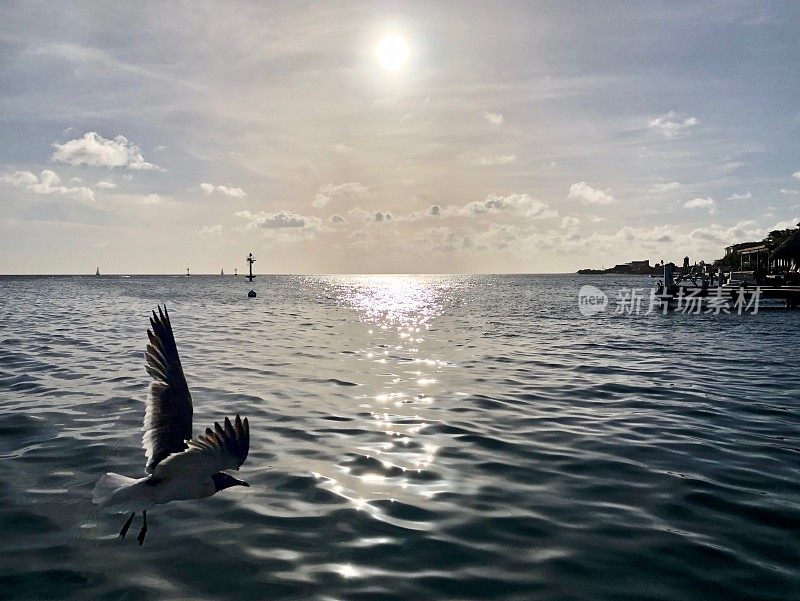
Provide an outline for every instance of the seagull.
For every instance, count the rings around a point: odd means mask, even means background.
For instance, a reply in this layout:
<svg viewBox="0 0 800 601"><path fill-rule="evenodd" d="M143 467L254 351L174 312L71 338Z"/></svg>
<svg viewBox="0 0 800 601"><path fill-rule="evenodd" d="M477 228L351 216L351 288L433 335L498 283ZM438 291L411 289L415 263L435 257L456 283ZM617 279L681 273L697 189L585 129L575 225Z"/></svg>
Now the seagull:
<svg viewBox="0 0 800 601"><path fill-rule="evenodd" d="M145 478L132 478L108 472L96 484L93 495L93 503L103 507L114 507L131 511L119 534L124 539L137 511L142 511L143 524L137 538L140 547L144 542L147 531L147 510L170 501L207 498L222 490L235 486L249 487L248 483L227 474L226 470L238 470L247 458L250 440L248 419L237 415L232 422L226 417L222 426L218 423L196 437L192 436L192 399L183 371L166 306L162 309L158 305L158 315L154 310L150 319L152 330L148 330L149 343L146 348L146 370L154 380L150 383L145 412L142 441L146 457Z"/></svg>

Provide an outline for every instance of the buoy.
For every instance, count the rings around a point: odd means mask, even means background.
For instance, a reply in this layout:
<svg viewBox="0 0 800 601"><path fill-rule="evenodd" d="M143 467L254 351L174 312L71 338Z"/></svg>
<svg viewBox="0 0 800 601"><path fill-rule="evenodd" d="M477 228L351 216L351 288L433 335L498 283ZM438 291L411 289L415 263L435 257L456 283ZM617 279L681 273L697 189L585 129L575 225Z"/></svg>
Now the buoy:
<svg viewBox="0 0 800 601"><path fill-rule="evenodd" d="M257 296L256 292L254 290L250 290L248 293L248 297L253 298Z"/></svg>

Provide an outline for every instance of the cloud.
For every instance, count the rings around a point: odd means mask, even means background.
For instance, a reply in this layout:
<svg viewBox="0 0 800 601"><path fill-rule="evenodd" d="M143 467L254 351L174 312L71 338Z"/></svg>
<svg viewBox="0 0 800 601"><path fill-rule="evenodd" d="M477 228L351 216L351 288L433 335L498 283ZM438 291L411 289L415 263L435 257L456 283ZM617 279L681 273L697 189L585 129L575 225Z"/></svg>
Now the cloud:
<svg viewBox="0 0 800 601"><path fill-rule="evenodd" d="M676 181L665 183L659 183L655 184L648 194L656 194L665 192L675 190L681 187L680 183Z"/></svg>
<svg viewBox="0 0 800 601"><path fill-rule="evenodd" d="M716 204L714 200L710 197L697 197L693 199L686 201L683 206L686 208L707 208L713 210Z"/></svg>
<svg viewBox="0 0 800 601"><path fill-rule="evenodd" d="M580 223L580 219L575 217L568 216L564 216L561 221L561 228L566 229L572 228L576 226Z"/></svg>
<svg viewBox="0 0 800 601"><path fill-rule="evenodd" d="M615 198L608 192L592 188L584 181L571 185L567 197L571 199L580 200L586 204L605 205L615 203Z"/></svg>
<svg viewBox="0 0 800 601"><path fill-rule="evenodd" d="M487 214L495 214L504 212L517 214L530 218L537 218L553 216L553 212L548 210L548 205L525 194L516 193L505 196L491 194L481 201L475 201L468 203L462 207L449 207L445 210L445 214L450 215L454 214L462 216L477 216Z"/></svg>
<svg viewBox="0 0 800 601"><path fill-rule="evenodd" d="M369 192L369 188L357 182L349 182L337 185L331 183L320 186L317 193L312 201L312 206L320 208L326 206L333 198L341 196L357 196L365 194Z"/></svg>
<svg viewBox="0 0 800 601"><path fill-rule="evenodd" d="M244 198L248 194L241 188L235 188L222 185L216 185L204 182L200 184L199 188L204 194L209 195L215 192L218 192L224 195L234 198Z"/></svg>
<svg viewBox="0 0 800 601"><path fill-rule="evenodd" d="M792 177L796 179L800 179L800 171L799 171L792 173Z"/></svg>
<svg viewBox="0 0 800 601"><path fill-rule="evenodd" d="M798 227L798 223L800 223L800 217L795 217L795 218L779 222L772 226L769 231L789 229L794 229Z"/></svg>
<svg viewBox="0 0 800 601"><path fill-rule="evenodd" d="M62 144L54 143L52 147L57 148L51 157L51 161L77 166L83 165L97 167L105 167L109 168L122 167L132 170L151 170L164 171L163 169L144 160L139 147L131 143L123 135L118 135L112 140L106 139L94 132L88 132L81 138L73 139Z"/></svg>
<svg viewBox="0 0 800 601"><path fill-rule="evenodd" d="M694 117L684 117L678 114L674 111L670 111L664 115L651 119L648 124L650 128L660 133L666 138L670 139L685 135L690 128L696 126L700 121Z"/></svg>
<svg viewBox="0 0 800 601"><path fill-rule="evenodd" d="M247 210L235 212L235 216L246 220L245 229L267 229L265 230L292 228L309 229L319 229L321 226L321 221L318 217L300 215L284 210L273 213L263 212L253 213Z"/></svg>
<svg viewBox="0 0 800 601"><path fill-rule="evenodd" d="M780 193L784 195L800 195L800 191L791 189L780 188Z"/></svg>
<svg viewBox="0 0 800 601"><path fill-rule="evenodd" d="M750 192L746 192L745 194L741 194L735 193L728 196L726 200L747 200L752 199L752 193Z"/></svg>
<svg viewBox="0 0 800 601"><path fill-rule="evenodd" d="M95 185L96 188L103 189L113 189L117 188L117 184L116 184L112 182L103 180L104 181L98 181Z"/></svg>
<svg viewBox="0 0 800 601"><path fill-rule="evenodd" d="M197 230L197 233L201 234L210 235L221 235L222 231L222 225L214 225L212 226L206 225Z"/></svg>
<svg viewBox="0 0 800 601"><path fill-rule="evenodd" d="M340 224L345 223L345 218L340 215L336 214L331 216L330 215L329 221L332 223L336 224Z"/></svg>
<svg viewBox="0 0 800 601"><path fill-rule="evenodd" d="M336 144L333 148L335 153L340 154L349 154L354 152L355 148L351 146L343 144Z"/></svg>
<svg viewBox="0 0 800 601"><path fill-rule="evenodd" d="M490 123L494 125L502 125L504 121L503 115L499 113L495 113L487 111L484 111L484 118Z"/></svg>
<svg viewBox="0 0 800 601"><path fill-rule="evenodd" d="M0 181L10 184L18 188L22 188L40 195L59 194L68 196L76 200L83 201L93 201L95 198L94 192L89 188L85 187L67 187L62 185L60 177L54 172L50 170L43 170L39 177L28 171L17 171L0 177Z"/></svg>
<svg viewBox="0 0 800 601"><path fill-rule="evenodd" d="M162 198L158 194L152 193L147 195L142 198L141 203L146 206L150 206L159 204L162 202Z"/></svg>
<svg viewBox="0 0 800 601"><path fill-rule="evenodd" d="M433 217L440 217L443 213L443 209L437 204L436 204L420 211L413 211L403 218L408 221L416 221L422 219Z"/></svg>
<svg viewBox="0 0 800 601"><path fill-rule="evenodd" d="M512 154L506 154L504 155L484 156L479 159L479 164L487 166L490 165L502 165L512 163L516 161L516 155Z"/></svg>

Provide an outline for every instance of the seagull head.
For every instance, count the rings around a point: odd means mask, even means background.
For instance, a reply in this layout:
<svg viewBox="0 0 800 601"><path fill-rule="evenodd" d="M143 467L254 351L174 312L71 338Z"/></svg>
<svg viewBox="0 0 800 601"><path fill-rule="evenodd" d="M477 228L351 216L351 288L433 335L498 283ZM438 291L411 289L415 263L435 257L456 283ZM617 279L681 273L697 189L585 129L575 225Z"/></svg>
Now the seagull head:
<svg viewBox="0 0 800 601"><path fill-rule="evenodd" d="M235 478L226 473L220 472L211 476L216 492L235 486L240 486L249 487L250 485L246 482Z"/></svg>

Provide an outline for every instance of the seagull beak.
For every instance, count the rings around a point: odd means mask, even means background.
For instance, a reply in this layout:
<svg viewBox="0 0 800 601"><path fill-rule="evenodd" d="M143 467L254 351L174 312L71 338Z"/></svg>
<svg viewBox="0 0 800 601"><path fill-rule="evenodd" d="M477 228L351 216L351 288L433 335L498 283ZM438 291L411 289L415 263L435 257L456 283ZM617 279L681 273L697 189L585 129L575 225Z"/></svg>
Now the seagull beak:
<svg viewBox="0 0 800 601"><path fill-rule="evenodd" d="M239 485L246 487L250 487L250 484L244 481L240 481Z"/></svg>

